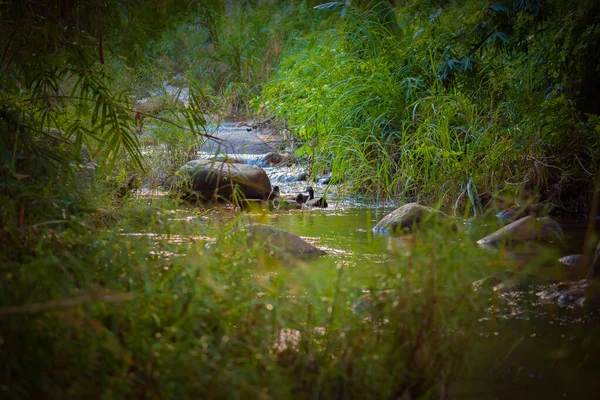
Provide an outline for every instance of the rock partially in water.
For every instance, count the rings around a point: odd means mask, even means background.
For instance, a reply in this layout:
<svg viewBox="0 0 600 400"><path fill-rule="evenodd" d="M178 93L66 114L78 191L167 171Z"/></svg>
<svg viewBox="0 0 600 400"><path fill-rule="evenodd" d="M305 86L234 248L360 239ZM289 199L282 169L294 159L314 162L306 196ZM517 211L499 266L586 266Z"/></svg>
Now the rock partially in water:
<svg viewBox="0 0 600 400"><path fill-rule="evenodd" d="M513 271L508 270L504 270L473 282L472 285L477 290L492 290L496 291L496 288L500 285L506 280L514 278L515 274Z"/></svg>
<svg viewBox="0 0 600 400"><path fill-rule="evenodd" d="M256 132L247 132L246 128L233 126L229 123L223 123L216 132L210 134L218 140L210 139L205 141L200 150L206 152L214 154L220 153L231 154L266 154L270 152L274 152L276 149Z"/></svg>
<svg viewBox="0 0 600 400"><path fill-rule="evenodd" d="M326 254L324 251L317 248L298 236L289 232L268 225L258 224L245 225L249 245L257 244L264 247L266 253L278 258L303 258L301 259L315 258Z"/></svg>
<svg viewBox="0 0 600 400"><path fill-rule="evenodd" d="M330 183L332 179L332 175L333 174L329 173L322 176L318 179L318 183L323 184L321 185L326 185Z"/></svg>
<svg viewBox="0 0 600 400"><path fill-rule="evenodd" d="M307 181L309 174L305 171L302 172L298 174L293 177L292 181Z"/></svg>
<svg viewBox="0 0 600 400"><path fill-rule="evenodd" d="M585 259L584 255L580 254L575 254L563 257L558 260L561 263L573 269L580 269L586 267L584 264L585 263ZM600 276L600 242L596 246L595 252L591 261L591 269L587 273L589 278L596 277Z"/></svg>
<svg viewBox="0 0 600 400"><path fill-rule="evenodd" d="M481 239L477 243L484 247L489 247L504 243L504 244L513 242L537 240L554 241L561 241L565 238L559 223L548 217L537 218L533 216L527 216L511 223L505 226Z"/></svg>
<svg viewBox="0 0 600 400"><path fill-rule="evenodd" d="M306 181L308 177L308 173L305 171L300 171L296 168L282 168L284 169L274 171L270 170L269 172L270 176L273 181L282 182L289 182Z"/></svg>
<svg viewBox="0 0 600 400"><path fill-rule="evenodd" d="M246 162L242 158L231 155L224 154L220 154L214 157L215 162L216 161L228 163L233 164L245 164Z"/></svg>
<svg viewBox="0 0 600 400"><path fill-rule="evenodd" d="M281 153L269 152L258 161L258 165L262 167L275 167L290 166L295 164L296 160L291 154L287 153Z"/></svg>
<svg viewBox="0 0 600 400"><path fill-rule="evenodd" d="M556 303L561 306L570 307L576 306L581 307L586 307L592 310L600 309L600 283L598 280L584 279L579 281L563 282L553 285L537 294L541 300L548 302Z"/></svg>
<svg viewBox="0 0 600 400"><path fill-rule="evenodd" d="M232 164L225 162L206 160L193 160L184 165L177 174L175 185L176 189L187 195L197 195L202 200L226 200L231 201L238 198L265 200L271 191L271 184L265 171L260 167L244 164Z"/></svg>
<svg viewBox="0 0 600 400"><path fill-rule="evenodd" d="M446 218L446 215L440 211L417 203L408 203L385 216L373 229L374 232L379 233L400 233L404 230L410 230L414 227L418 227L422 225L422 222L429 221L433 222L435 220Z"/></svg>

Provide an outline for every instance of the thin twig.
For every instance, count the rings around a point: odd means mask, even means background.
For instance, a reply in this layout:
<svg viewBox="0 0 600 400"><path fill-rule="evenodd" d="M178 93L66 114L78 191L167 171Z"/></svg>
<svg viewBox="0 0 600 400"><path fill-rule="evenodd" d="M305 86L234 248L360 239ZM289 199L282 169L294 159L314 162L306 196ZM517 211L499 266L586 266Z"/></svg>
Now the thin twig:
<svg viewBox="0 0 600 400"><path fill-rule="evenodd" d="M72 297L25 305L4 307L0 308L0 318L13 315L28 314L33 314L75 307L83 304L92 302L119 303L132 300L134 296L130 293L111 293L104 291L94 291L96 290L77 295Z"/></svg>
<svg viewBox="0 0 600 400"><path fill-rule="evenodd" d="M527 156L526 158L534 161L544 166L549 168L553 168L557 169L562 172L566 172L558 166L547 164L537 159L532 156Z"/></svg>

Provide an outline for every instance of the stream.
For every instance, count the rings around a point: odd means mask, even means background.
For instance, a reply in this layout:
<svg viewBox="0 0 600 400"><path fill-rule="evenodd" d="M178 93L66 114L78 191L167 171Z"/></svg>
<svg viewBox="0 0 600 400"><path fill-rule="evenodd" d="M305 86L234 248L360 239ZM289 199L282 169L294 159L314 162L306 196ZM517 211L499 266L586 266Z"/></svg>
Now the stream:
<svg viewBox="0 0 600 400"><path fill-rule="evenodd" d="M565 398L582 399L598 398L600 391L600 318L596 312L585 312L576 307L571 309L541 305L535 294L549 285L540 284L498 295L503 298L502 305L479 320L481 325L480 339L472 343L471 363L449 390L449 399L513 399L528 398L561 399ZM326 192L330 206L325 209L307 209L276 212L262 215L260 221L295 234L328 253L332 257L353 265L359 265L363 262L386 262L386 251L390 240L402 240L373 234L372 227L388 213L397 207L391 203L374 204L355 197L345 197L338 186L310 182L318 196ZM226 122L210 133L223 138L246 137L246 144L235 144L229 148L222 144L207 144L198 154L198 158L213 157L215 153L225 154L249 164L260 165L266 153L281 146L281 138L269 141L273 133L255 132L233 122ZM280 167L264 167L273 186L278 185L283 193L293 194L304 191L310 183L293 179L305 171L300 165ZM586 219L556 218L565 231L566 243L559 256L581 252L587 224ZM464 220L457 217L457 224L466 230L474 242L497 228L497 222L494 215L489 217ZM453 246L453 238L449 237L446 245ZM600 231L600 221L596 221L596 231Z"/></svg>

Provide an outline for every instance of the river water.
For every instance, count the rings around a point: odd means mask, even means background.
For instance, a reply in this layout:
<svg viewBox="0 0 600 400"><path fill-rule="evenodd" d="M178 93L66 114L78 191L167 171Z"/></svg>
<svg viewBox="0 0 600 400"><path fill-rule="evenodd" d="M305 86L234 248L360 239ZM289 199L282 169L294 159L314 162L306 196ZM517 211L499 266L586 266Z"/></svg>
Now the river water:
<svg viewBox="0 0 600 400"><path fill-rule="evenodd" d="M468 368L450 388L450 398L463 399L563 399L600 399L600 320L595 313L591 314L578 309L564 309L540 304L535 294L549 285L536 285L506 294L505 305L495 310L493 314L481 319L480 339L472 343L471 361ZM336 210L290 211L273 215L269 218L269 224L301 236L330 253L330 257L335 257L357 264L384 260L389 238L374 235L370 229L392 208L382 207L353 207L347 205ZM561 255L580 252L586 226L586 220L562 219L567 241ZM476 221L464 221L461 225L470 227L470 235L475 241L491 231L488 227L495 226L494 221L482 219ZM449 237L447 245L453 246L453 239Z"/></svg>
<svg viewBox="0 0 600 400"><path fill-rule="evenodd" d="M539 304L536 293L550 286L542 278L541 282L503 294L497 294L504 299L480 320L481 328L479 340L474 340L471 347L470 362L467 368L449 388L449 398L462 399L595 399L600 398L600 319L595 312L588 312L577 308L567 309ZM390 240L395 240L394 246L402 245L401 240L373 234L372 227L397 205L392 203L376 203L355 197L345 197L338 186L310 183L318 195L326 193L330 207L326 209L305 209L255 214L248 217L295 234L327 252L329 256L354 265L363 263L385 262ZM586 219L564 218L559 220L565 232L566 240L564 247L549 250L554 257L581 252L587 224ZM301 166L287 167L265 167L273 185L279 185L283 193L295 194L306 189L307 182L290 180L303 171ZM493 214L487 218L467 219L456 218L460 229L466 231L473 242L493 231L500 225ZM228 154L252 164L259 164L262 154ZM449 236L446 245L452 246L456 240ZM199 157L213 156L211 152L200 153ZM230 131L237 129L231 124L225 127ZM600 231L600 224L596 224L596 232Z"/></svg>

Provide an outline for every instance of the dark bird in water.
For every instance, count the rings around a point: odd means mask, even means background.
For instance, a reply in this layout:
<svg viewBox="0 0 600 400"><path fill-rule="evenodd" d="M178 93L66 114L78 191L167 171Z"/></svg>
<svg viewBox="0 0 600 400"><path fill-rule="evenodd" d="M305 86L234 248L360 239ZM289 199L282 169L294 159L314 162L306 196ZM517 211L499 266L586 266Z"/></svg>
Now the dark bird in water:
<svg viewBox="0 0 600 400"><path fill-rule="evenodd" d="M275 186L268 196L267 201L273 201L276 199L280 198L280 190L279 186Z"/></svg>
<svg viewBox="0 0 600 400"><path fill-rule="evenodd" d="M328 206L325 197L317 198L314 197L314 192L313 187L309 186L305 189L307 190L309 195L307 200L305 202L306 206L310 207L327 208Z"/></svg>

